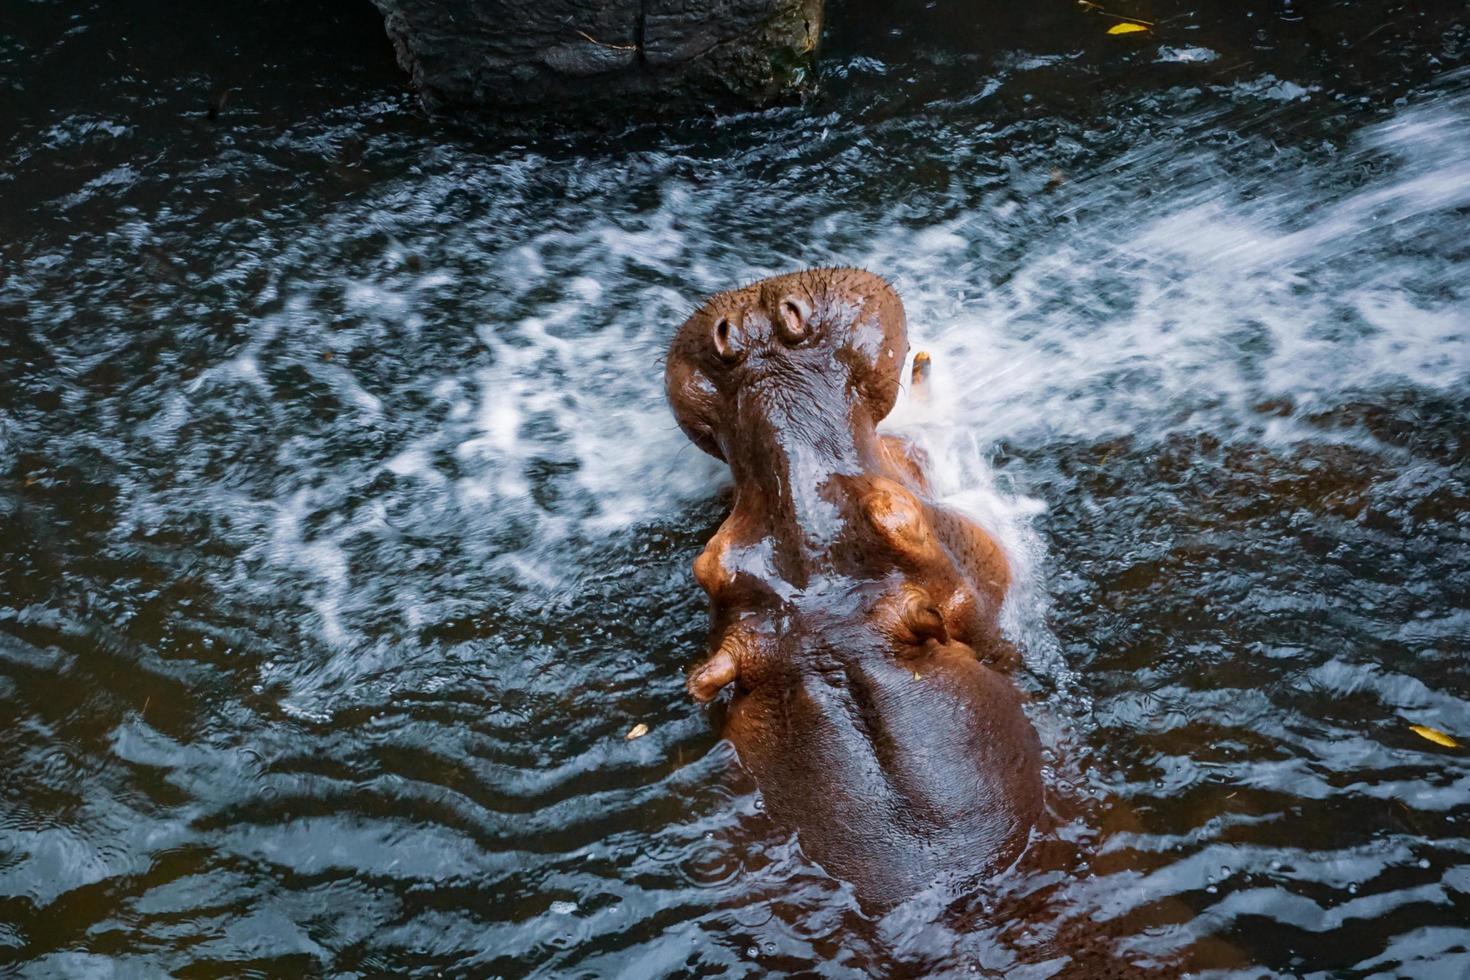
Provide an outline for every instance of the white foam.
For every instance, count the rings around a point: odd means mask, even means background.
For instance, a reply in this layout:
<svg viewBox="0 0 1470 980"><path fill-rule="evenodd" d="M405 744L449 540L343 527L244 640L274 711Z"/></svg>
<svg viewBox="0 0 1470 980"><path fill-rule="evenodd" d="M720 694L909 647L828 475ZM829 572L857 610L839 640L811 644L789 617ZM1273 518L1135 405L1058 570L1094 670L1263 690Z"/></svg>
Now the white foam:
<svg viewBox="0 0 1470 980"><path fill-rule="evenodd" d="M575 593L581 569L566 550L627 533L629 526L673 520L692 503L709 506L727 471L687 442L663 400L661 362L671 335L700 297L800 265L861 264L895 281L909 312L912 345L934 353L936 398L922 411L905 398L889 424L926 444L944 497L998 533L1017 566L1017 602L1032 603L1042 552L1033 524L1044 507L999 479L987 461L1001 440L1023 447L1126 435L1149 441L1181 429L1278 442L1327 437L1296 419L1254 411L1265 399L1328 407L1373 386L1402 384L1453 391L1470 379L1470 278L1453 249L1420 242L1463 243L1470 185L1470 96L1441 94L1363 131L1351 148L1231 177L1218 148L1149 139L1042 192L1045 180L1018 167L1006 193L976 192L959 162L940 218L919 221L912 201L868 206L831 195L793 203L789 186L724 174L724 183L692 183L682 159L659 150L577 166L535 156L491 165L477 157L439 182L415 179L388 191L405 223L445 210L440 194L477 193L490 209L434 228L435 246L454 259L409 275L391 218L378 216L391 241L344 297L357 325L342 325L285 286L283 311L263 318L243 351L194 382L265 384L261 365L285 348L320 355L328 328L335 346L389 341L444 317L435 306L449 289L464 326L486 349L461 363L436 363L418 390L441 407L435 425L398 438L372 466L402 479L385 494L405 496L424 521L454 520L469 535L515 529L473 554L477 567L501 571L533 593ZM353 643L357 601L342 547L349 533L383 534L366 509L310 540L278 520L268 558L319 582L309 593L328 643ZM342 364L314 372L375 425L386 410ZM1299 99L1307 96L1269 77L1230 97ZM541 226L529 221L550 183L565 195ZM782 215L783 245L751 247L768 236L766 215ZM358 235L361 213L352 210L324 235ZM955 147L956 161L972 159L987 145ZM627 183L641 188L636 208L619 196ZM441 473L435 459L451 459L458 473ZM507 229L541 227L513 241Z"/></svg>
<svg viewBox="0 0 1470 980"><path fill-rule="evenodd" d="M927 233L898 237L897 256L887 250L869 257L877 268L897 267L917 344L932 348L961 406L955 414L983 440L1157 434L1179 425L1264 428L1249 406L1270 396L1329 403L1356 389L1399 382L1443 390L1470 378L1470 297L1463 268L1429 266L1402 245L1423 224L1466 223L1456 213L1470 204L1470 101L1462 98L1409 113L1367 131L1342 166L1387 149L1399 159L1383 176L1325 204L1313 184L1327 175L1311 171L1280 179L1273 194L1246 200L1227 185L1203 185L1164 195L1137 212L1119 202L1109 215L1112 186L1100 186L1087 208L1103 215L1023 257L1002 286L985 288L986 263L973 257L988 216L976 213L946 224L942 237Z"/></svg>
<svg viewBox="0 0 1470 980"><path fill-rule="evenodd" d="M1217 60L1219 56L1216 52L1207 48L1196 46L1184 46L1180 47L1160 46L1155 61L1163 63L1205 63Z"/></svg>

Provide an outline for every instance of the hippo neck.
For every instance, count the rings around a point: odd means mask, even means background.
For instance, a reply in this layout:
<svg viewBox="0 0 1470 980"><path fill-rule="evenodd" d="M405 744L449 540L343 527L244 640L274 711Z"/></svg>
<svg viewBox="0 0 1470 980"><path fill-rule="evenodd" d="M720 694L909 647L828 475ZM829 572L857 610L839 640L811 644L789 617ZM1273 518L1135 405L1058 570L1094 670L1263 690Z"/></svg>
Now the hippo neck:
<svg viewBox="0 0 1470 980"><path fill-rule="evenodd" d="M737 493L735 509L773 543L778 573L797 588L804 588L816 565L823 563L844 524L840 479L881 469L881 446L868 410L851 386L817 375L795 383L785 378L778 391L774 384L741 391L736 400L736 424L727 427L721 448L731 467Z"/></svg>

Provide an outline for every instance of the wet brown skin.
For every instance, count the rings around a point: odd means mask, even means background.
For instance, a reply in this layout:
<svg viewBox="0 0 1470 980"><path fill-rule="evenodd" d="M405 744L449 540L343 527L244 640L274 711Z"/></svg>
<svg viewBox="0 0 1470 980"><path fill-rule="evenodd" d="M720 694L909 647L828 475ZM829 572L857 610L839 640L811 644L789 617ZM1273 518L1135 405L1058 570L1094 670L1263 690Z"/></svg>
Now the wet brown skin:
<svg viewBox="0 0 1470 980"><path fill-rule="evenodd" d="M756 779L771 816L796 829L804 852L835 876L850 882L865 905L888 907L946 875L979 876L1010 864L1020 852L1041 809L1039 744L1007 672L1014 660L996 625L1011 573L1001 549L984 529L931 501L920 454L874 428L894 405L907 352L906 323L899 296L883 279L857 269L818 269L777 277L712 297L683 324L672 343L666 367L667 394L681 428L698 446L729 463L736 487L732 512L694 563L694 574L711 599L711 654L689 677L689 691L701 703L728 685L735 687L724 731Z"/></svg>

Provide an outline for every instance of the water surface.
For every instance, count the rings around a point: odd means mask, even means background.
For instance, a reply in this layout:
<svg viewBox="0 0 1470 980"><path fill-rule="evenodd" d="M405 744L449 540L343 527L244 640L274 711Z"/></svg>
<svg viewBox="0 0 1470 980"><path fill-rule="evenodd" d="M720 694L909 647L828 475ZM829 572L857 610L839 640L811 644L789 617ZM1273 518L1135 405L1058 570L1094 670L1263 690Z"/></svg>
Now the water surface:
<svg viewBox="0 0 1470 980"><path fill-rule="evenodd" d="M231 15L132 0L79 6L25 1L0 29L0 792L0 961L24 975L686 975L1051 973L1067 944L1106 942L1136 959L1277 976L1459 976L1470 966L1470 762L1413 734L1411 723L1470 737L1470 94L1464 13L1452 4L1129 8L1160 23L1156 37L1125 40L1066 3L1019 17L988 7L834 5L821 94L804 104L735 118L569 129L505 122L447 126L419 115L369 8L263 3ZM913 343L935 354L937 398L901 405L888 425L928 446L941 490L1003 537L1020 571L1007 626L1024 648L1056 825L1003 880L870 917L775 824L682 680L704 646L705 609L688 567L729 506L723 469L684 441L662 401L660 354L702 294L801 265L859 264L892 278L908 305Z"/></svg>

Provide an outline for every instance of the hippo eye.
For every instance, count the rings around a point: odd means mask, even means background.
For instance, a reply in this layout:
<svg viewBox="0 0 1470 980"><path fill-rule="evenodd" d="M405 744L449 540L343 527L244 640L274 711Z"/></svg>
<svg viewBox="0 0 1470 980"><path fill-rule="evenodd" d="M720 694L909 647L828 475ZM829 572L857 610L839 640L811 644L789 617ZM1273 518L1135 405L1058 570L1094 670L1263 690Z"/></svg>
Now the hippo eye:
<svg viewBox="0 0 1470 980"><path fill-rule="evenodd" d="M932 639L943 645L948 644L949 636L940 610L935 605L929 605L921 609L912 611L907 624L911 632L920 644Z"/></svg>
<svg viewBox="0 0 1470 980"><path fill-rule="evenodd" d="M899 628L896 634L902 641L923 648L931 639L942 645L946 645L951 641L942 613L925 590L908 585L904 590L897 610Z"/></svg>
<svg viewBox="0 0 1470 980"><path fill-rule="evenodd" d="M721 360L727 363L733 363L740 359L741 353L737 347L735 330L729 319L721 316L716 322L712 331L712 339L716 353Z"/></svg>

